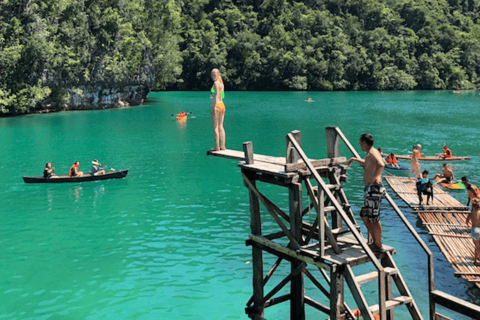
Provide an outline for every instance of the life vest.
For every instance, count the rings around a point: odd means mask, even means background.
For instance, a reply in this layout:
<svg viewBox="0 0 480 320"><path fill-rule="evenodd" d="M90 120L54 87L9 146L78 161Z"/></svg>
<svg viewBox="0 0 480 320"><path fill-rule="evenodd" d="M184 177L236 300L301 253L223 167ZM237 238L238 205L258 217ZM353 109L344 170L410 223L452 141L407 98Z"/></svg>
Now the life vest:
<svg viewBox="0 0 480 320"><path fill-rule="evenodd" d="M390 154L387 158L387 164L398 165L398 164L397 160L395 156L392 157Z"/></svg>
<svg viewBox="0 0 480 320"><path fill-rule="evenodd" d="M452 158L452 153L450 149L449 148L445 148L444 153L445 158Z"/></svg>

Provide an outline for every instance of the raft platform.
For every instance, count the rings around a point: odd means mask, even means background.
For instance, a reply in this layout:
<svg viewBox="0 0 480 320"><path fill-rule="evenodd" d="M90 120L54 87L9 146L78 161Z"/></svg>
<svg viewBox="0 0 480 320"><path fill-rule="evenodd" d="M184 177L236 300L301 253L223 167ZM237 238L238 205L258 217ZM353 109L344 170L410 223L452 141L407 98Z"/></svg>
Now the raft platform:
<svg viewBox="0 0 480 320"><path fill-rule="evenodd" d="M455 276L463 278L480 288L480 267L475 266L473 262L474 252L475 247L470 236L470 229L466 224L466 218L468 214L468 208L463 205L449 194L441 189L436 185L434 188L434 201L430 202L430 206L419 206L415 183L407 178L394 176L386 176L385 179L402 200L409 205L421 220L447 260L452 266L455 271Z"/></svg>

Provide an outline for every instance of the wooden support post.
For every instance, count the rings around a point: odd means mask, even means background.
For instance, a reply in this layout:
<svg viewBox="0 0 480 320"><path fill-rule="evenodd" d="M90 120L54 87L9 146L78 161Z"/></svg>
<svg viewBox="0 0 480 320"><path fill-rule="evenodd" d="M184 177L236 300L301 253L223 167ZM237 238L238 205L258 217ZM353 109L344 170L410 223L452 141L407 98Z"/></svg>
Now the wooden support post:
<svg viewBox="0 0 480 320"><path fill-rule="evenodd" d="M344 294L344 276L342 270L336 270L331 272L330 281L330 320L337 320L342 319L342 315L345 311Z"/></svg>
<svg viewBox="0 0 480 320"><path fill-rule="evenodd" d="M329 158L334 158L339 157L339 141L340 137L337 133L336 127L325 127L327 142L327 153Z"/></svg>
<svg viewBox="0 0 480 320"><path fill-rule="evenodd" d="M263 297L264 299L263 258L262 249L253 243L252 248L253 284L253 306L254 314L252 315L254 318L263 317L264 313L264 308ZM261 236L261 220L259 200L256 194L249 188L251 227L251 234ZM244 175L249 179L250 183L254 186L256 185L255 177L255 173L248 171L243 171Z"/></svg>
<svg viewBox="0 0 480 320"><path fill-rule="evenodd" d="M300 157L297 151L293 148L291 143L288 137L286 139L286 162L287 164L292 163L297 163L300 158ZM301 145L301 132L297 130L296 130L291 133L299 145Z"/></svg>
<svg viewBox="0 0 480 320"><path fill-rule="evenodd" d="M299 243L303 243L302 232L302 183L297 181L296 181L290 185L289 190L290 223L291 231L293 238ZM303 273L301 272L293 277L291 281L291 291L290 310L291 320L304 320L305 316L304 303L305 305L304 294L304 284ZM303 263L298 260L294 260L291 264L292 273Z"/></svg>
<svg viewBox="0 0 480 320"><path fill-rule="evenodd" d="M253 154L254 156L253 150L253 146L251 141L250 141L243 143L243 148L245 156L245 163L248 164L252 164L254 163L254 159Z"/></svg>
<svg viewBox="0 0 480 320"><path fill-rule="evenodd" d="M335 211L331 213L332 229L342 228L342 218L338 212L339 211ZM335 176L336 172L335 171L331 171L330 173L329 171L328 177L330 184L337 184L337 180ZM339 203L343 203L342 199L340 199L339 194L339 190L335 190L335 195L334 193L335 198Z"/></svg>

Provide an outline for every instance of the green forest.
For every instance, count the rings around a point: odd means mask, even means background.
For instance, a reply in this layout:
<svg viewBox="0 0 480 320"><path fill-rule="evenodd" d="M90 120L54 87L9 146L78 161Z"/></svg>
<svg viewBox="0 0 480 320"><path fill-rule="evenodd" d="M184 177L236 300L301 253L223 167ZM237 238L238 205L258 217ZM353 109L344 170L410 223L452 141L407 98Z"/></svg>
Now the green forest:
<svg viewBox="0 0 480 320"><path fill-rule="evenodd" d="M148 85L150 90L207 90L211 85L210 72L213 67L219 68L228 90L414 90L470 89L480 87L480 0L308 0L302 1L274 0L0 0L0 114L11 115L33 112L43 107L41 103L47 101L56 108L60 108L71 91L86 85L146 82L141 70L145 65L153 64L156 79Z"/></svg>

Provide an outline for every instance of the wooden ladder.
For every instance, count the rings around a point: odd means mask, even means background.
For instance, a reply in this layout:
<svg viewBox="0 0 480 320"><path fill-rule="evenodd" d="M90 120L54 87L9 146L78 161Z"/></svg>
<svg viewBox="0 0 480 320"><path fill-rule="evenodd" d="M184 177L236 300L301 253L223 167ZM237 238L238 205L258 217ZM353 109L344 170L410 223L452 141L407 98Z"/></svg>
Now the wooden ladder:
<svg viewBox="0 0 480 320"><path fill-rule="evenodd" d="M405 282L390 253L386 252L382 261L382 265L384 266L386 285L384 289L386 297L386 305L387 319L393 319L393 309L402 305L406 305L412 319L417 320L423 319L421 314ZM345 278L364 319L374 319L373 314L378 313L379 311L379 304L368 306L367 302L361 288L362 284L378 279L378 272L374 271L366 274L355 276L351 267L347 266L345 274ZM400 296L396 297L393 297L393 282L397 286Z"/></svg>

